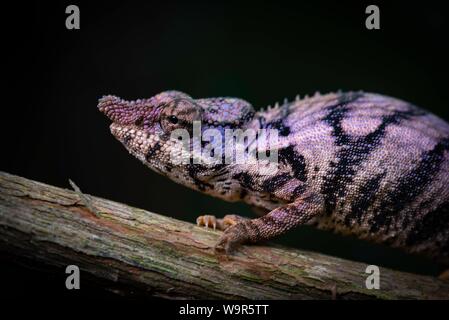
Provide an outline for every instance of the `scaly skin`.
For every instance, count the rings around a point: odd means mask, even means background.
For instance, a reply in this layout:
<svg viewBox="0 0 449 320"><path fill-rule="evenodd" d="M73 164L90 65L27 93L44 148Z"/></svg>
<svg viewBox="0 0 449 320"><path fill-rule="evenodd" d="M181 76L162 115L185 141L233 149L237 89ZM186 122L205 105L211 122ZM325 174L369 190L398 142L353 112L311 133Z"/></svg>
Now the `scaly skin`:
<svg viewBox="0 0 449 320"><path fill-rule="evenodd" d="M213 217L200 217L198 223L208 226L218 225L225 230L217 246L229 253L241 243L254 243L273 238L301 224L313 224L322 229L328 229L401 248L413 253L424 253L445 264L449 262L449 125L438 117L401 100L376 94L357 92L335 93L287 102L280 106L256 112L248 102L233 98L194 99L181 92L167 91L148 99L128 102L113 96L106 96L99 100L99 109L112 120L111 132L131 153L152 169L186 186L229 201L244 201L253 206L266 209L268 214L255 219L227 218L226 223ZM279 170L272 175L260 175L252 164L173 164L169 158L175 142L170 140L170 132L179 128L191 129L194 120L201 121L203 128L277 129L279 134L279 143L269 148L278 150Z"/></svg>

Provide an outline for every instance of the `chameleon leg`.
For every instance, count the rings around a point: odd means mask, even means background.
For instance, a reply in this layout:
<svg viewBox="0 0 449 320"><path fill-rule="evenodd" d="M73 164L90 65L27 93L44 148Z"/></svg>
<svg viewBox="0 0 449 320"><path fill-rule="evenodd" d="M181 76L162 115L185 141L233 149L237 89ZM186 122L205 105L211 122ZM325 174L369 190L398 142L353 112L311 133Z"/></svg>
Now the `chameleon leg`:
<svg viewBox="0 0 449 320"><path fill-rule="evenodd" d="M322 208L317 202L307 198L308 199L297 200L292 203L276 208L266 215L255 219L240 221L226 229L215 247L216 251L225 251L228 255L239 246L244 243L255 243L273 238L286 232L286 231L304 223L314 216L320 213Z"/></svg>
<svg viewBox="0 0 449 320"><path fill-rule="evenodd" d="M238 222L242 222L249 219L236 215L227 215L225 216L221 219L217 219L215 216L211 215L202 215L202 216L197 217L196 222L198 226L203 226L207 228L211 227L211 228L220 230L224 231L225 230L231 226L237 224Z"/></svg>

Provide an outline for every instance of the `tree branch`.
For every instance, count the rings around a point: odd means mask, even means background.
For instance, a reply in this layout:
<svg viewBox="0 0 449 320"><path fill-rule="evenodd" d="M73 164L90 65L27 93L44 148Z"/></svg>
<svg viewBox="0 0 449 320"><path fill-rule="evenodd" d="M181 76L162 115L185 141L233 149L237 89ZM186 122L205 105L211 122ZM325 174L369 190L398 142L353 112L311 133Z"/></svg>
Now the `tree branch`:
<svg viewBox="0 0 449 320"><path fill-rule="evenodd" d="M131 290L142 290L146 295L170 298L243 299L331 299L334 293L338 299L449 299L449 283L430 277L389 270L381 267L380 290L369 290L364 286L367 275L365 264L309 252L277 246L245 246L229 258L214 253L213 247L220 235L218 231L206 230L187 223L115 202L91 196L83 198L80 193L47 185L9 174L0 172L0 250L9 253L34 259L49 266L64 267L70 264L78 265L82 273L87 273L96 278L119 284ZM89 206L95 208L93 213Z"/></svg>

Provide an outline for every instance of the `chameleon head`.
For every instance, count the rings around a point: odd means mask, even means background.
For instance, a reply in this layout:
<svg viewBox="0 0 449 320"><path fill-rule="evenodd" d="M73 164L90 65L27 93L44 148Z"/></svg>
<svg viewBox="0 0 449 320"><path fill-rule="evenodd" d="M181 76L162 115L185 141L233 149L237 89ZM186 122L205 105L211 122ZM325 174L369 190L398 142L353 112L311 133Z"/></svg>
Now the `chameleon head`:
<svg viewBox="0 0 449 320"><path fill-rule="evenodd" d="M178 182L188 185L189 165L173 161L173 150L179 150L179 144L173 139L172 134L176 129L184 129L192 135L194 123L201 123L201 131L210 128L215 128L221 131L226 128L240 128L253 117L254 111L251 105L245 101L239 99L227 98L194 99L186 94L176 91L165 91L147 99L132 101L126 101L115 96L105 96L99 100L98 109L112 121L110 128L112 133L125 147L133 155L155 171L168 176Z"/></svg>

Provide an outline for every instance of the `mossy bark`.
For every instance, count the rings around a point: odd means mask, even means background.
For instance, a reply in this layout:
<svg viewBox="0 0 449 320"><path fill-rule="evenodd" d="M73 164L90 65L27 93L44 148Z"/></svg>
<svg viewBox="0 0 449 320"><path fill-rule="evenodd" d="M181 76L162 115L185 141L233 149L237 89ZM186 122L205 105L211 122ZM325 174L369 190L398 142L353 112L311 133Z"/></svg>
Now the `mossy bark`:
<svg viewBox="0 0 449 320"><path fill-rule="evenodd" d="M417 275L381 268L380 290L370 290L365 287L367 265L325 255L277 246L265 245L244 246L231 257L215 254L213 247L220 235L219 231L206 230L195 225L108 200L89 196L83 196L76 192L51 186L9 174L0 172L0 250L32 259L53 267L62 268L69 264L79 265L82 273L107 281L105 285L117 284L132 291L136 290L153 297L205 299L329 299L333 298L342 299L449 299L449 283L432 277Z"/></svg>

